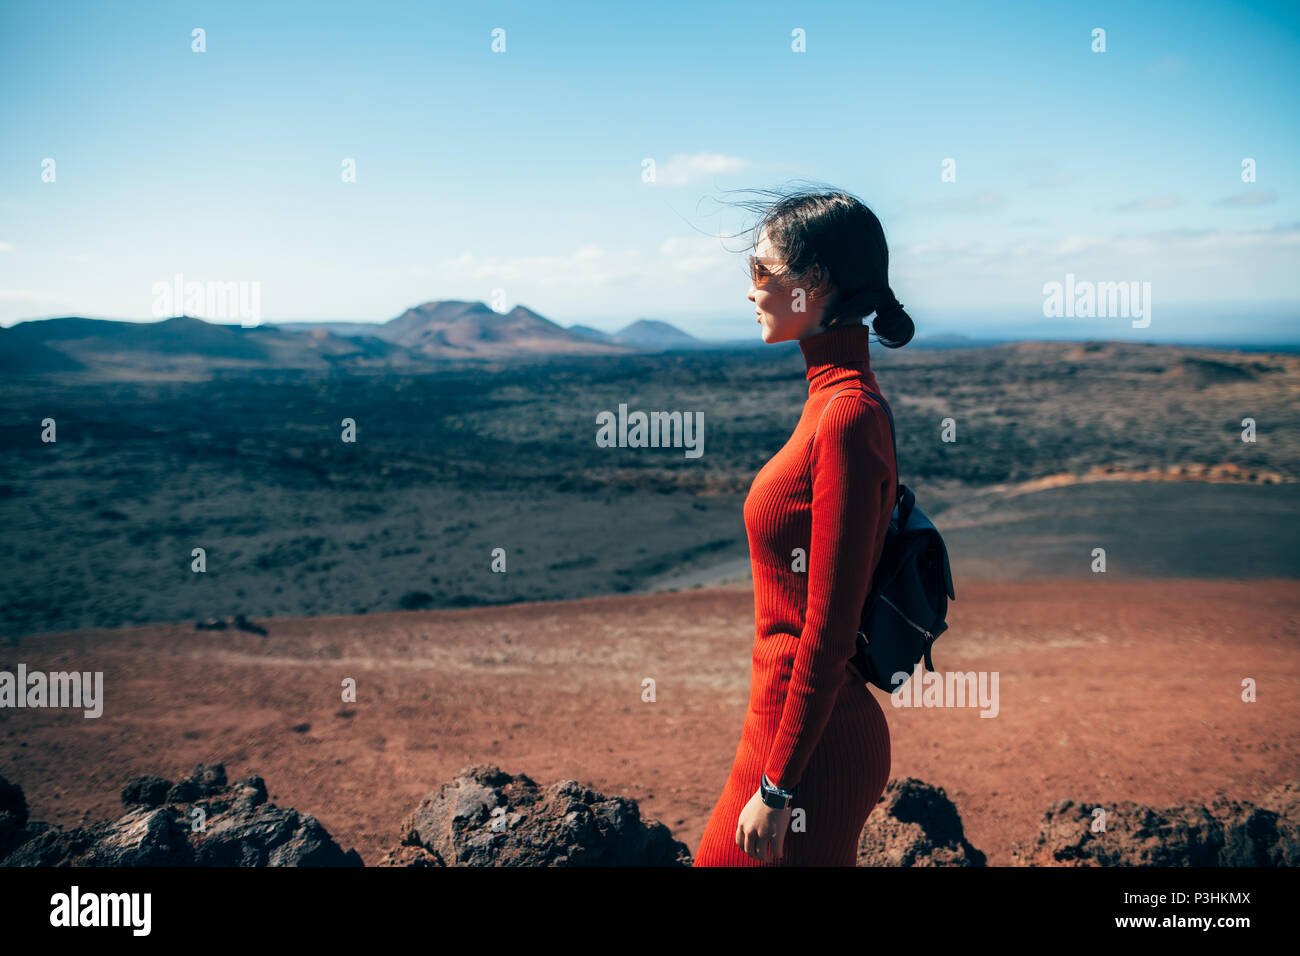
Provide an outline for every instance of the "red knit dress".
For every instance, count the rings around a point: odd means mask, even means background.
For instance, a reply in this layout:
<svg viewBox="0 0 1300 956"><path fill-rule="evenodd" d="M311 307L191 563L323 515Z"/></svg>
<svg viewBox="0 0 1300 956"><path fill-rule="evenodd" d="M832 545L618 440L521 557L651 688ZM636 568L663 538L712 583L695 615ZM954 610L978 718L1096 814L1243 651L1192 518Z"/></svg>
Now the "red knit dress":
<svg viewBox="0 0 1300 956"><path fill-rule="evenodd" d="M858 842L866 819L886 787L892 758L886 718L869 685L853 676L847 663L854 653L860 614L886 537L896 491L891 431L887 414L860 386L879 392L869 361L867 325L826 329L800 341L810 390L798 423L787 443L766 463L753 480L743 508L753 572L756 628L749 702L733 766L694 856L694 866L855 865ZM759 789L762 771L779 788L799 786L780 864L762 863L747 855L735 842L739 813Z"/></svg>

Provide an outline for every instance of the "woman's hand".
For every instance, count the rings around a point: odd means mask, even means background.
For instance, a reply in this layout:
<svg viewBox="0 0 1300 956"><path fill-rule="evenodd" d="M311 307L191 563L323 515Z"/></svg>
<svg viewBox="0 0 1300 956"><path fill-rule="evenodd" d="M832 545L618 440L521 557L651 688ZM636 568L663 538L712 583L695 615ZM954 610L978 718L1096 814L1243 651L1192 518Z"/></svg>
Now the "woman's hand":
<svg viewBox="0 0 1300 956"><path fill-rule="evenodd" d="M793 808L773 809L762 802L761 791L756 791L739 815L735 837L736 844L748 855L762 862L778 862L782 859L784 842Z"/></svg>

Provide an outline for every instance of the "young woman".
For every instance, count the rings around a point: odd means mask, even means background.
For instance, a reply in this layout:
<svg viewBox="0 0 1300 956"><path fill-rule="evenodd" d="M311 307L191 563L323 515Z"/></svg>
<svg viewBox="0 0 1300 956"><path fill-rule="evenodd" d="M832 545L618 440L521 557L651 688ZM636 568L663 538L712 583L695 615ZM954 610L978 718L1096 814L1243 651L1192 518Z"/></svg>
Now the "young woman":
<svg viewBox="0 0 1300 956"><path fill-rule="evenodd" d="M860 614L883 548L896 494L895 464L888 415L864 389L880 392L869 362L867 314L876 313L871 328L885 347L899 348L913 338L914 325L888 285L888 250L880 221L861 201L842 192L801 192L781 198L767 209L758 225L749 293L765 343L798 340L805 361L808 396L792 436L755 476L743 508L754 582L756 628L749 703L733 765L693 859L695 866L854 865L863 824L888 783L891 755L886 717L866 682L852 666Z"/></svg>

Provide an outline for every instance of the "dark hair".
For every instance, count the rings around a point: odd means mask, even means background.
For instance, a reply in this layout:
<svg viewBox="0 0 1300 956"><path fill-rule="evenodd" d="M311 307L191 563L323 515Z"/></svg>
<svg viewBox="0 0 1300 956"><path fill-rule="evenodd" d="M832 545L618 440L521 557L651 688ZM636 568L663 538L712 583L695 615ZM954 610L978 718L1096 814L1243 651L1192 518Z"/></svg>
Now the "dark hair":
<svg viewBox="0 0 1300 956"><path fill-rule="evenodd" d="M908 343L916 333L914 323L890 289L888 279L888 248L881 223L872 211L856 197L840 190L803 190L785 193L775 190L754 190L774 199L739 203L761 215L753 229L750 249L756 248L759 237L765 233L771 245L788 270L780 280L784 283L794 280L811 295L830 295L821 323L826 328L857 324L862 317L875 313L871 326L882 346L895 349ZM820 278L807 286L803 282L817 266Z"/></svg>

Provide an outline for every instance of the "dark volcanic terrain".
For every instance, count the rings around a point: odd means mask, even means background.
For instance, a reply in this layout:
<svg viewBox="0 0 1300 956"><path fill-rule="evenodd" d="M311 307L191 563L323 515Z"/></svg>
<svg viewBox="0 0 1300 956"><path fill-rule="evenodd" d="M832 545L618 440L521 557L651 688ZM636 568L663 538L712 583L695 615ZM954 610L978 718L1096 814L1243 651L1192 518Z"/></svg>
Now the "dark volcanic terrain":
<svg viewBox="0 0 1300 956"><path fill-rule="evenodd" d="M755 473L792 431L807 392L802 355L790 343L758 349L554 358L547 362L454 364L432 373L217 372L197 381L89 380L73 372L5 377L0 386L0 635L246 615L252 620L580 597L741 579L748 565L741 503ZM1104 343L1028 343L971 349L892 352L872 343L872 366L896 413L902 477L949 542L959 601L963 574L1002 579L1048 574L1088 578L1092 548L1106 547L1109 573L1129 577L1287 577L1300 573L1294 519L1300 470L1300 356ZM606 448L596 445L596 414L630 409L704 414L703 455L689 459L682 448ZM57 442L42 443L42 420L55 419ZM190 570L195 548L206 550L206 573ZM1257 442L1241 441L1244 418L1256 422ZM504 549L506 574L491 570L494 548ZM344 418L356 422L356 442L341 441ZM955 422L955 443L940 440L947 418Z"/></svg>

